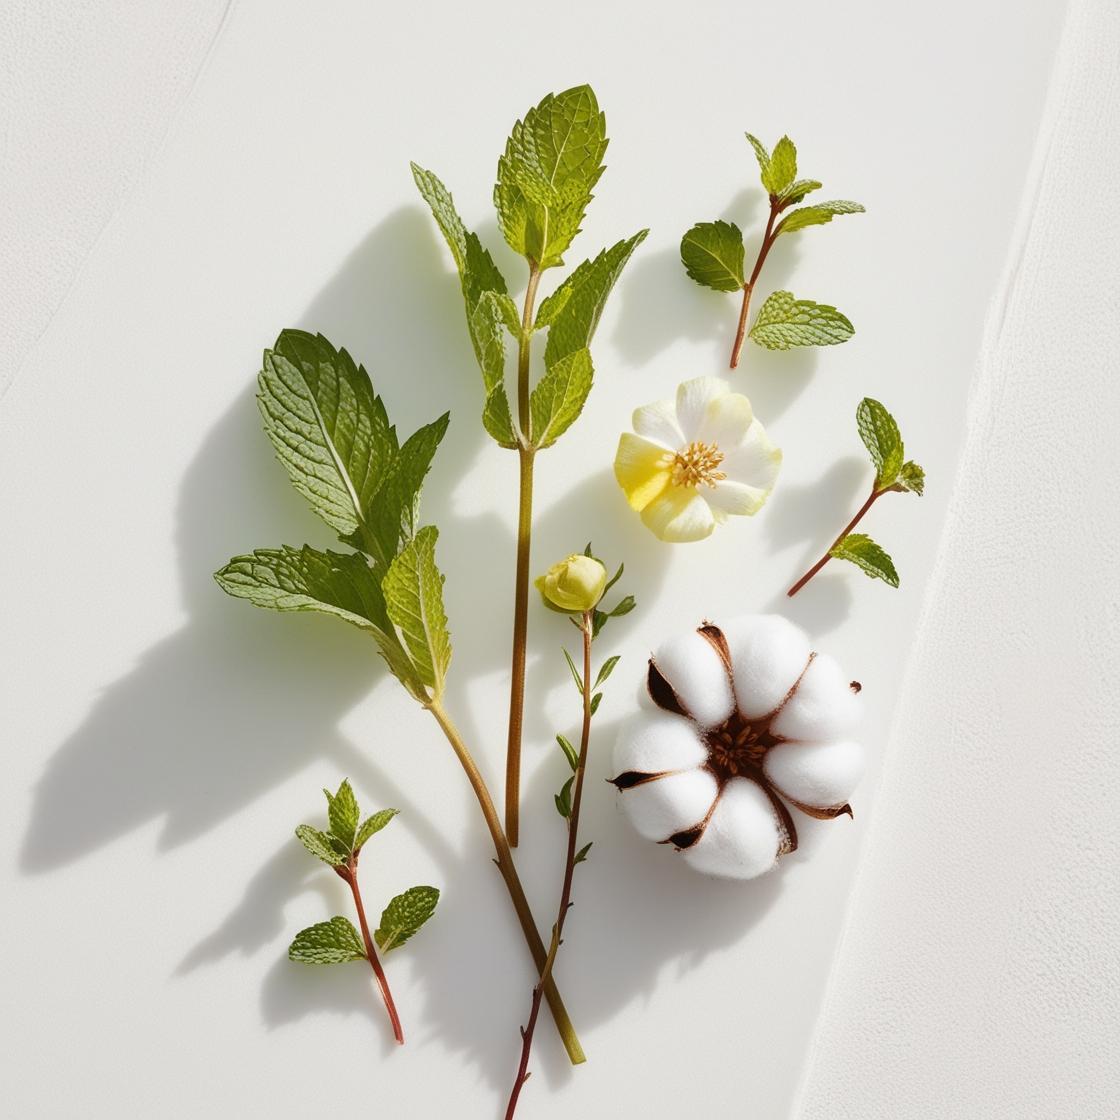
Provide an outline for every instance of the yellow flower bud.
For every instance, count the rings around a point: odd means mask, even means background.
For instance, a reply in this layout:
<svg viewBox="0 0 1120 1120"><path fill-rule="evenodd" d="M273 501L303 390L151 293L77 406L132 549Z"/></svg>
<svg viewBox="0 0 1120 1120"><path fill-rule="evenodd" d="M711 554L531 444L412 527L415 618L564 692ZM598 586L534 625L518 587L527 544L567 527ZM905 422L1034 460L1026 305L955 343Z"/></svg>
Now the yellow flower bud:
<svg viewBox="0 0 1120 1120"><path fill-rule="evenodd" d="M607 571L599 560L580 554L573 554L563 561L551 566L543 576L537 578L535 584L548 608L565 613L581 613L592 610L599 602L604 593L607 581Z"/></svg>

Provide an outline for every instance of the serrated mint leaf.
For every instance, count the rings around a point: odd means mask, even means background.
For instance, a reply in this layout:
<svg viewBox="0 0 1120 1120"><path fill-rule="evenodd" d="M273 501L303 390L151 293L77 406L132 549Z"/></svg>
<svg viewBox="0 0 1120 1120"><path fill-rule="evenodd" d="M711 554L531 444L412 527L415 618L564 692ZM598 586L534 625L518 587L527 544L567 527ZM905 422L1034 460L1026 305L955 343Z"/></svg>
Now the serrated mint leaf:
<svg viewBox="0 0 1120 1120"><path fill-rule="evenodd" d="M744 245L741 230L734 224L720 220L695 224L683 237L680 249L681 259L690 278L702 285L718 291L730 292L740 290L745 285L744 264Z"/></svg>
<svg viewBox="0 0 1120 1120"><path fill-rule="evenodd" d="M583 846L576 855L574 861L575 864L581 863L586 859L593 844L593 842L589 842Z"/></svg>
<svg viewBox="0 0 1120 1120"><path fill-rule="evenodd" d="M326 833L309 825L304 824L297 827L295 831L296 836L310 853L325 862L333 866L341 865L346 859L345 855L332 842L332 837Z"/></svg>
<svg viewBox="0 0 1120 1120"><path fill-rule="evenodd" d="M353 844L355 850L359 849L374 835L381 830L398 814L399 810L391 808L379 811L368 817L358 829Z"/></svg>
<svg viewBox="0 0 1120 1120"><path fill-rule="evenodd" d="M924 493L925 472L918 464L912 461L907 461L902 465L897 481L904 489L920 496Z"/></svg>
<svg viewBox="0 0 1120 1120"><path fill-rule="evenodd" d="M793 205L802 201L807 194L819 189L824 185L819 180L801 179L790 184L781 194L783 206Z"/></svg>
<svg viewBox="0 0 1120 1120"><path fill-rule="evenodd" d="M834 558L848 560L857 566L871 578L878 578L896 588L899 584L899 577L890 556L866 534L850 533L829 550L829 555Z"/></svg>
<svg viewBox="0 0 1120 1120"><path fill-rule="evenodd" d="M636 234L599 253L595 258L582 262L555 292L542 303L538 313L536 326L549 325L544 355L546 368L554 365L561 359L590 345L610 293L637 246L645 239L649 230L641 230Z"/></svg>
<svg viewBox="0 0 1120 1120"><path fill-rule="evenodd" d="M507 338L501 293L483 292L468 314L468 327L483 377L484 389L488 393L503 382L505 371Z"/></svg>
<svg viewBox="0 0 1120 1120"><path fill-rule="evenodd" d="M381 401L375 396L368 374L343 350L337 351L324 337L288 329L280 334L272 351L266 351L259 381L258 403L266 432L295 488L308 499L313 509L333 528L344 536L364 529L371 504L398 446Z"/></svg>
<svg viewBox="0 0 1120 1120"><path fill-rule="evenodd" d="M597 688L606 681L616 666L620 659L620 655L613 655L605 661L598 674L593 687Z"/></svg>
<svg viewBox="0 0 1120 1120"><path fill-rule="evenodd" d="M451 649L442 595L443 577L436 566L434 552L438 531L431 525L420 530L393 561L384 578L382 586L388 617L400 631L418 677L437 697L442 694L446 672L451 658Z"/></svg>
<svg viewBox="0 0 1120 1120"><path fill-rule="evenodd" d="M867 448L876 471L876 489L883 489L894 484L904 463L904 445L896 422L887 409L879 402L871 398L864 398L857 409L857 426L861 438Z"/></svg>
<svg viewBox="0 0 1120 1120"><path fill-rule="evenodd" d="M583 348L565 356L550 366L530 394L530 442L538 449L550 447L580 415L592 386L593 372L590 350Z"/></svg>
<svg viewBox="0 0 1120 1120"><path fill-rule="evenodd" d="M833 306L797 299L789 291L779 291L771 294L763 304L749 332L750 339L768 349L784 350L795 346L832 345L846 342L855 332L848 319Z"/></svg>
<svg viewBox="0 0 1120 1120"><path fill-rule="evenodd" d="M482 416L484 428L498 444L504 448L513 449L519 446L518 438L514 428L507 392L503 384L498 384L489 392Z"/></svg>
<svg viewBox="0 0 1120 1120"><path fill-rule="evenodd" d="M336 794L331 794L329 790L323 789L328 803L328 818L332 834L348 849L352 848L360 816L359 807L350 782L346 778L341 784Z"/></svg>
<svg viewBox="0 0 1120 1120"><path fill-rule="evenodd" d="M382 913L379 926L374 935L377 945L386 953L402 945L418 931L432 915L437 905L440 893L437 888L429 886L415 886L393 898Z"/></svg>
<svg viewBox="0 0 1120 1120"><path fill-rule="evenodd" d="M759 166L761 179L765 186L769 174L770 156L764 145L755 137L749 133L744 133L754 152Z"/></svg>
<svg viewBox="0 0 1120 1120"><path fill-rule="evenodd" d="M331 964L366 959L365 949L359 934L350 921L341 916L336 916L329 921L311 926L299 932L289 947L289 959L298 962L316 964Z"/></svg>
<svg viewBox="0 0 1120 1120"><path fill-rule="evenodd" d="M792 232L812 226L830 223L835 216L862 212L866 209L860 204L851 201L837 200L815 204L790 211L779 224L776 230L777 234Z"/></svg>
<svg viewBox="0 0 1120 1120"><path fill-rule="evenodd" d="M797 159L796 148L787 135L779 139L770 156L769 164L762 177L764 186L770 195L779 196L795 181L797 170Z"/></svg>
<svg viewBox="0 0 1120 1120"><path fill-rule="evenodd" d="M558 734L555 739L561 748L570 767L574 772L578 767L578 755L574 747L571 743L565 736Z"/></svg>
<svg viewBox="0 0 1120 1120"><path fill-rule="evenodd" d="M554 801L558 812L564 819L570 819L572 810L571 801L571 791L574 780L574 774L564 784L559 794L554 795Z"/></svg>

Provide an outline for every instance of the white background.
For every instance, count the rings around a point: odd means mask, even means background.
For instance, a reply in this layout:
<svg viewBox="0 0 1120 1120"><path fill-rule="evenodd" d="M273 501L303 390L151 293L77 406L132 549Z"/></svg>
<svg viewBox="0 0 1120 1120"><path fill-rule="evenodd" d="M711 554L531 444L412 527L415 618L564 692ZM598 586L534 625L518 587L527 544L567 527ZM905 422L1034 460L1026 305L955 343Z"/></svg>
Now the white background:
<svg viewBox="0 0 1120 1120"><path fill-rule="evenodd" d="M782 592L839 529L870 480L852 414L865 393L886 402L930 480L926 498L884 499L868 521L903 573L899 592L832 564L787 609L864 684L872 772L855 801L856 818L805 829L803 849L776 874L747 886L704 881L625 829L602 782L591 782L585 832L597 845L581 873L558 976L591 1060L573 1072L544 1021L524 1115L789 1116L802 1084L884 758L905 774L904 715L890 729L942 530L966 429L965 397L1021 207L1032 213L1031 159L1062 20L1061 4L942 3L936 13L887 3L730 4L510 6L193 3L170 19L128 4L16 4L4 18L4 151L4 371L11 385L0 403L3 746L0 822L3 894L4 1087L14 1115L298 1116L340 1105L408 1116L494 1115L511 1079L532 976L467 785L436 729L381 670L366 639L326 619L275 617L224 598L209 576L230 555L258 545L330 541L274 463L252 402L259 353L284 325L319 329L364 361L404 432L450 407L454 421L426 490L425 517L438 524L456 652L449 702L498 790L503 742L516 461L481 434L479 377L466 338L457 281L408 176L410 157L437 171L512 277L488 202L496 158L512 120L546 91L590 80L608 114L609 165L571 260L650 226L596 337L597 382L586 416L539 464L537 568L592 539L602 556L624 560L639 610L606 632L603 649L624 655L598 722L597 779L651 643L702 618L787 607ZM829 195L860 199L869 211L778 244L763 280L842 307L858 330L847 346L799 355L752 352L735 379L786 454L778 491L764 513L691 547L656 543L628 511L608 472L615 442L633 406L670 393L681 378L722 370L736 306L684 278L676 245L690 223L723 215L757 233L761 196L743 128L771 142L787 130ZM347 774L365 802L403 810L363 865L371 904L417 881L442 887L438 918L388 968L410 1041L398 1052L359 966L318 971L289 964L285 945L299 927L347 909L341 887L290 838L293 825L322 816L320 788ZM564 774L550 737L576 719L558 647L569 635L554 617L533 611L530 686L543 703L529 715L522 871L539 914L554 906L563 838L550 798ZM849 1007L874 1018L836 978L803 1107L854 1094L843 1027ZM972 826L948 813L928 826L954 836ZM922 856L892 870L904 888ZM859 890L868 908L900 904Z"/></svg>

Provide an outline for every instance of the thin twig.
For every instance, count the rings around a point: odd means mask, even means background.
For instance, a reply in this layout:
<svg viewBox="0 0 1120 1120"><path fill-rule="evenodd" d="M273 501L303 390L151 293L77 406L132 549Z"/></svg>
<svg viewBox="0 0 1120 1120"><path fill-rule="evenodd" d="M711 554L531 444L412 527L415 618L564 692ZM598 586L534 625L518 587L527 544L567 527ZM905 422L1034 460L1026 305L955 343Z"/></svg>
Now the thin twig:
<svg viewBox="0 0 1120 1120"><path fill-rule="evenodd" d="M896 487L889 487L882 489L878 489L873 485L870 495L852 519L836 538L822 556L801 578L797 580L787 592L787 597L792 597L823 568L832 557L832 551L852 530L861 520L877 499Z"/></svg>
<svg viewBox="0 0 1120 1120"><path fill-rule="evenodd" d="M731 353L730 368L737 368L746 336L748 313L753 290L768 254L777 236L774 226L775 220L783 206L777 196L770 195L770 211L759 252L750 276L743 288L743 299L736 334Z"/></svg>

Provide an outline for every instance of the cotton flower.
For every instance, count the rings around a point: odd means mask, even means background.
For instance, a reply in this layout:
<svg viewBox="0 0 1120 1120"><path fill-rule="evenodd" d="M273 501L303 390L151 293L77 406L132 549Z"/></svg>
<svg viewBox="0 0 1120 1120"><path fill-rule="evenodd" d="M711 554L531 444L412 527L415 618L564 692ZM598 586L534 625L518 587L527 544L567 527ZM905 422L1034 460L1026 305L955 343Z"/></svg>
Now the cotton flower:
<svg viewBox="0 0 1120 1120"><path fill-rule="evenodd" d="M709 623L663 644L649 661L647 687L654 706L637 714L621 731L613 754L620 805L641 836L675 847L693 868L715 876L748 880L772 868L780 855L796 850L797 834L791 808L821 820L852 813L847 801L864 773L864 748L850 738L860 716L859 683L848 681L832 657L812 651L806 634L779 615L755 615L738 618L721 627Z"/></svg>
<svg viewBox="0 0 1120 1120"><path fill-rule="evenodd" d="M782 454L770 441L745 396L732 392L726 382L716 377L701 377L681 383L675 401L663 400L635 409L632 420L635 432L621 435L614 465L616 477L632 508L640 512L644 522L662 541L683 542L704 539L730 515L753 515L760 509L774 486Z"/></svg>
<svg viewBox="0 0 1120 1120"><path fill-rule="evenodd" d="M554 610L566 613L581 613L592 610L602 598L608 581L606 569L598 559L582 554L574 554L551 566L543 576L537 578L535 585L540 592L546 606Z"/></svg>

